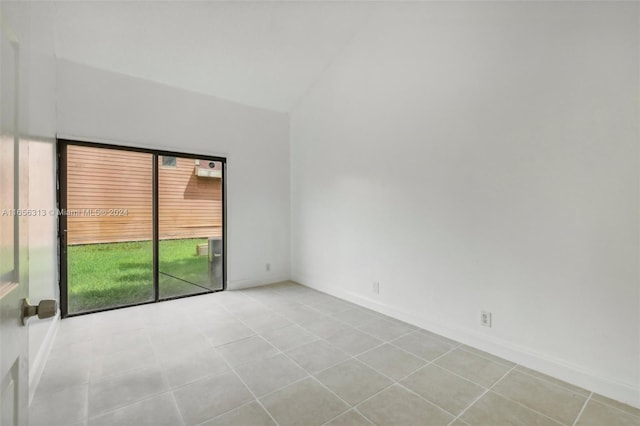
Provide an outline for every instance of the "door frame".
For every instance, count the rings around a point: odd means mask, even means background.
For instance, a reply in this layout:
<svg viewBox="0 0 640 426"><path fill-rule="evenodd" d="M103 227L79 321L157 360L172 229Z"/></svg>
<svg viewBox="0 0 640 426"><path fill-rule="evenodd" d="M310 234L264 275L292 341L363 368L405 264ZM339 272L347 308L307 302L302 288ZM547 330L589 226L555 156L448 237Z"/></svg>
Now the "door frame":
<svg viewBox="0 0 640 426"><path fill-rule="evenodd" d="M56 201L58 213L67 210L67 147L71 145L98 148L120 150L152 154L152 212L153 278L154 300L76 313L68 313L68 268L66 231L67 227L67 215L57 214L58 222L58 236L59 254L58 258L59 268L60 309L62 318L77 316L129 307L149 304L227 290L227 199L226 195L227 179L227 157L155 149L113 144L58 138L56 142L56 159L57 181ZM221 162L223 166L222 173L222 229L223 263L222 290L204 290L198 293L160 298L159 275L159 176L158 160L160 156L170 156L195 159L202 159Z"/></svg>

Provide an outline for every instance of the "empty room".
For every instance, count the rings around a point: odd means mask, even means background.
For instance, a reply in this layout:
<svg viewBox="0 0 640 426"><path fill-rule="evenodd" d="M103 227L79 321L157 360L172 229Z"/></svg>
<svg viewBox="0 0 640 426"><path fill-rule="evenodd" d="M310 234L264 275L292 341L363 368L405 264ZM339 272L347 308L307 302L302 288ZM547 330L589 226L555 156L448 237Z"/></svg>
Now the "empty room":
<svg viewBox="0 0 640 426"><path fill-rule="evenodd" d="M0 426L361 426L640 425L640 1L5 1L0 2Z"/></svg>

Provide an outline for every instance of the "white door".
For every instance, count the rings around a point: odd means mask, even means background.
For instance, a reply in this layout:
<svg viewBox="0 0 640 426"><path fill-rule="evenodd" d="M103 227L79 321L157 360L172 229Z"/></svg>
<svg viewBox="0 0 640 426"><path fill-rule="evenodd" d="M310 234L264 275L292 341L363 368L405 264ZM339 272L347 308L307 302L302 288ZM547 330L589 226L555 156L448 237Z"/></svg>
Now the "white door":
<svg viewBox="0 0 640 426"><path fill-rule="evenodd" d="M28 294L28 241L27 216L17 216L18 209L28 207L28 142L20 139L20 108L22 97L20 87L20 43L0 17L1 41L0 52L0 244L0 426L22 426L28 424L28 328L22 325L21 316L21 304Z"/></svg>

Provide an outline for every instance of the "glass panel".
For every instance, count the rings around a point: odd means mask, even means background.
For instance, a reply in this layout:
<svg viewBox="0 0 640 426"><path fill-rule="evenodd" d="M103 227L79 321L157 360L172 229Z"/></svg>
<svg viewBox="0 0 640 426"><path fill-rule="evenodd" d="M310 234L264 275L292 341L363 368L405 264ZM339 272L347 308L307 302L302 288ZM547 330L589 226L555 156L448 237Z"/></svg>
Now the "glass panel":
<svg viewBox="0 0 640 426"><path fill-rule="evenodd" d="M167 298L213 290L221 290L223 286L222 221L222 162L177 157L175 168L159 167L158 189L159 197L159 280L160 298ZM160 167L163 160L159 159Z"/></svg>
<svg viewBox="0 0 640 426"><path fill-rule="evenodd" d="M152 154L74 145L67 145L67 220L68 310L69 314L134 304L154 300L153 275L153 251Z"/></svg>

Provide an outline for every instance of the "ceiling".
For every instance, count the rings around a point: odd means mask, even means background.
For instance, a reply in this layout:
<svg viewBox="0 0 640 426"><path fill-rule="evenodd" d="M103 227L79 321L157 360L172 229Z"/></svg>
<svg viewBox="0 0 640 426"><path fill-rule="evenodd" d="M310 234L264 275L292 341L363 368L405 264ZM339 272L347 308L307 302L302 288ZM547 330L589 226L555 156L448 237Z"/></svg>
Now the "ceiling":
<svg viewBox="0 0 640 426"><path fill-rule="evenodd" d="M60 2L55 4L56 54L60 58L95 67L225 99L251 106L288 113L304 95L323 71L351 40L374 6L370 3L304 2L197 2L183 1L161 2Z"/></svg>

